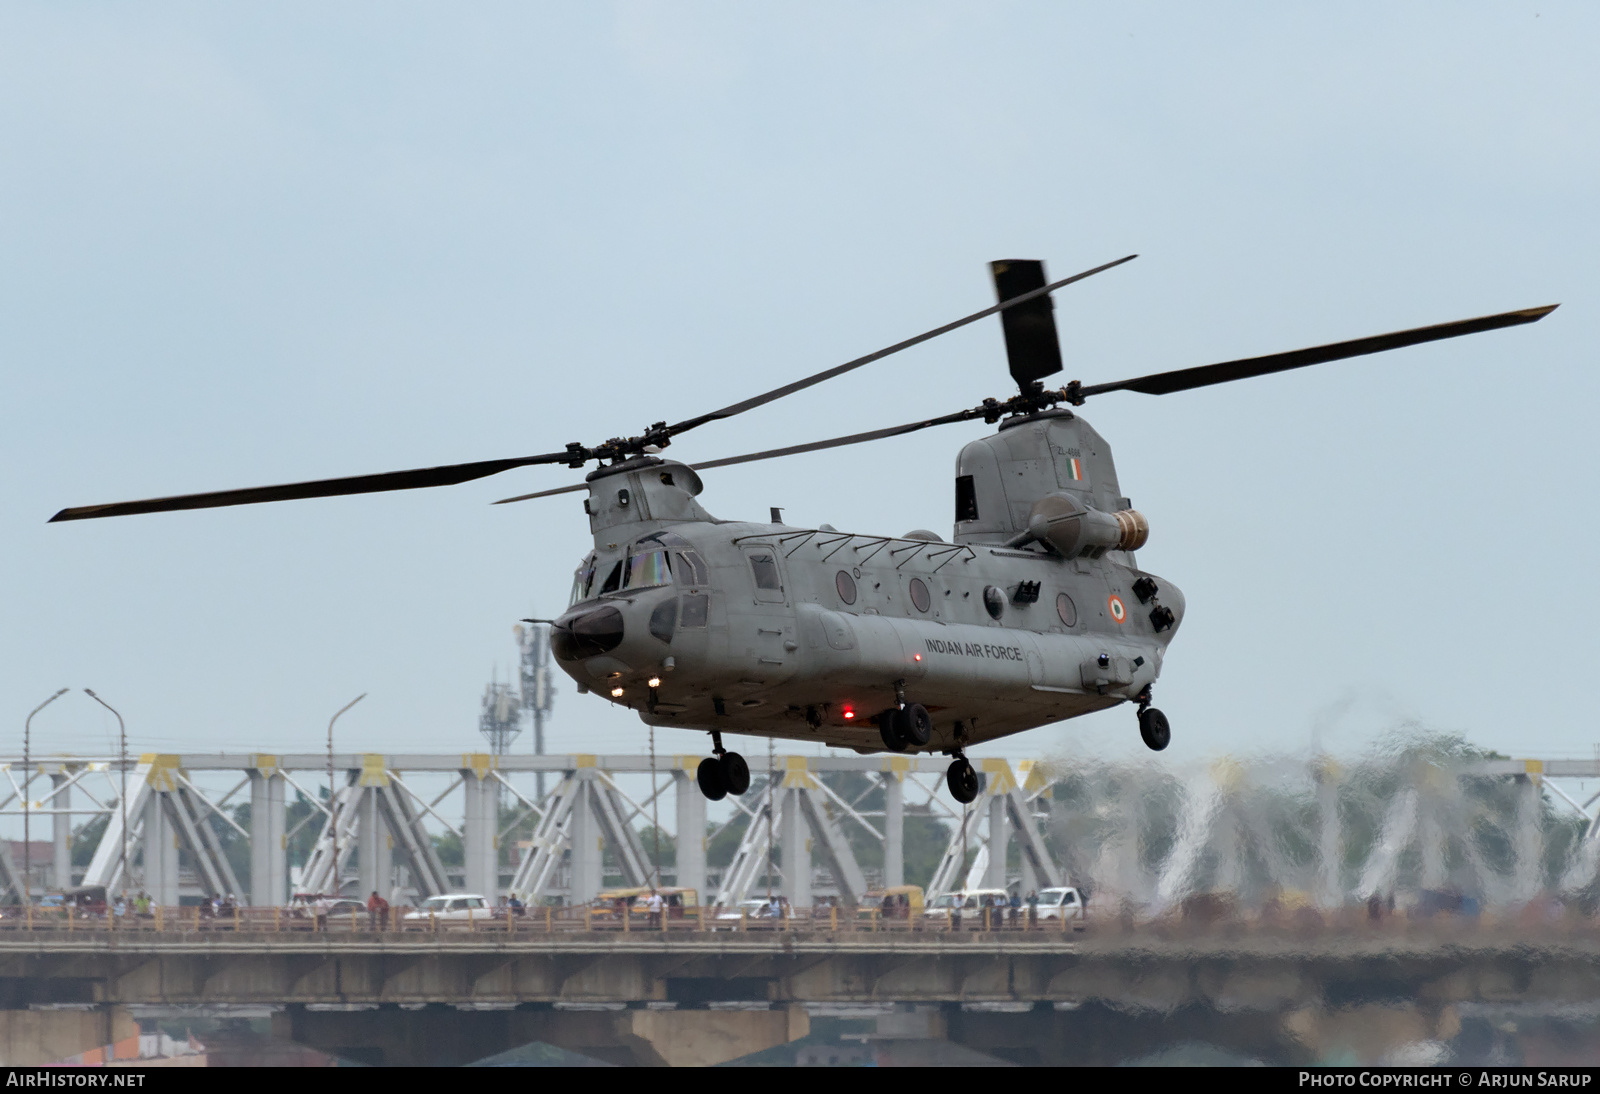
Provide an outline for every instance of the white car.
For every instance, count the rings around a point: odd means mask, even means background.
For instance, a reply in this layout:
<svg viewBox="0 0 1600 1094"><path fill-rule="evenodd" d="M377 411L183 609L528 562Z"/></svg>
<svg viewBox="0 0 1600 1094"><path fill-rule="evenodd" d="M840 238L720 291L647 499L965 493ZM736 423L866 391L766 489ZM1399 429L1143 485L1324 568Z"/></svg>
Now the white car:
<svg viewBox="0 0 1600 1094"><path fill-rule="evenodd" d="M1038 891L1037 916L1039 920L1083 920L1086 915L1086 904L1080 893L1074 887L1053 887Z"/></svg>
<svg viewBox="0 0 1600 1094"><path fill-rule="evenodd" d="M777 919L788 916L788 900L782 896L776 896L771 903L765 899L749 899L741 901L736 905L720 909L714 918L714 926L719 929L736 928L742 922L749 926L769 926Z"/></svg>
<svg viewBox="0 0 1600 1094"><path fill-rule="evenodd" d="M494 917L494 908L481 894L448 894L428 898L415 910L404 915L404 922L414 923L447 922L486 922Z"/></svg>
<svg viewBox="0 0 1600 1094"><path fill-rule="evenodd" d="M954 911L959 909L963 917L969 920L975 917L981 920L985 905L1002 908L1002 914L1008 910L1009 896L1005 889L973 889L940 894L934 897L927 905L924 915L933 919L949 919Z"/></svg>

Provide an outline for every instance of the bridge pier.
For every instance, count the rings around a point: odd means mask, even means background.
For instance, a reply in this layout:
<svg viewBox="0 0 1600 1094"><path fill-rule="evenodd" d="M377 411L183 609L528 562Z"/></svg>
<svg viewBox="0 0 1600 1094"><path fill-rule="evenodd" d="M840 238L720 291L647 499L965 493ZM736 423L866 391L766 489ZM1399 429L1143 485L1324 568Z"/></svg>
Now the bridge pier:
<svg viewBox="0 0 1600 1094"><path fill-rule="evenodd" d="M1001 889L1006 888L1010 827L1006 814L1006 799L998 794L991 797L988 804L989 813L987 842L988 858L983 884L984 888Z"/></svg>
<svg viewBox="0 0 1600 1094"><path fill-rule="evenodd" d="M258 906L279 906L287 901L286 826L285 781L277 766L277 757L257 754L253 758L253 765L249 771L251 798L251 861L250 890L252 903Z"/></svg>
<svg viewBox="0 0 1600 1094"><path fill-rule="evenodd" d="M594 767L581 767L575 771L574 798L571 815L569 903L580 904L588 902L601 890L603 881L601 837L595 815L593 799L596 789Z"/></svg>
<svg viewBox="0 0 1600 1094"><path fill-rule="evenodd" d="M359 822L359 851L360 895L364 900L369 893L377 892L387 900L393 885L392 842L377 793L368 792L362 798Z"/></svg>
<svg viewBox="0 0 1600 1094"><path fill-rule="evenodd" d="M146 813L141 841L144 866L143 887L155 903L162 906L176 906L179 902L179 882L177 834L166 815L164 794L153 791L147 795L145 809Z"/></svg>
<svg viewBox="0 0 1600 1094"><path fill-rule="evenodd" d="M63 764L49 777L56 788L50 799L51 808L58 810L52 817L53 859L51 882L54 887L63 890L72 887L71 848L72 816L62 811L70 809L71 787L62 788L71 778L67 767Z"/></svg>
<svg viewBox="0 0 1600 1094"><path fill-rule="evenodd" d="M38 1066L66 1059L138 1035L139 1026L121 1006L101 1006L82 1009L0 1009L0 1066L15 1067Z"/></svg>
<svg viewBox="0 0 1600 1094"><path fill-rule="evenodd" d="M1543 795L1540 773L1530 771L1517 780L1519 789L1515 839L1516 855L1514 871L1515 899L1524 902L1534 899L1544 886L1542 818L1543 810Z"/></svg>
<svg viewBox="0 0 1600 1094"><path fill-rule="evenodd" d="M693 769L678 768L673 773L676 814L676 884L681 887L692 888L705 900L709 901L711 895L706 892L706 802L696 786Z"/></svg>
<svg viewBox="0 0 1600 1094"><path fill-rule="evenodd" d="M802 811L800 796L803 792L802 786L794 785L781 790L785 799L781 817L782 833L782 863L783 891L792 908L810 908L813 903L811 850L808 825Z"/></svg>
<svg viewBox="0 0 1600 1094"><path fill-rule="evenodd" d="M466 891L481 894L494 904L498 895L498 872L497 849L499 784L492 776L492 757L485 754L469 754L463 758L470 764L462 769L463 787L465 797L463 834L464 880ZM582 890L592 895L593 890Z"/></svg>
<svg viewBox="0 0 1600 1094"><path fill-rule="evenodd" d="M904 885L904 770L893 767L882 775L885 793L884 842L884 885L889 888Z"/></svg>

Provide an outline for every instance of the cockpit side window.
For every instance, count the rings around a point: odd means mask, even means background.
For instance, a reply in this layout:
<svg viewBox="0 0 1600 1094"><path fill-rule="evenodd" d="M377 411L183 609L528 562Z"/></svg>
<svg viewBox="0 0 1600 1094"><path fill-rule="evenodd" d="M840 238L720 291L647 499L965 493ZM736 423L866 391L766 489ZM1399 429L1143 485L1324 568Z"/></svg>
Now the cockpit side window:
<svg viewBox="0 0 1600 1094"><path fill-rule="evenodd" d="M706 565L697 553L691 550L674 552L674 560L673 567L679 583L684 585L697 586L708 584L708 573Z"/></svg>
<svg viewBox="0 0 1600 1094"><path fill-rule="evenodd" d="M619 561L613 565L600 590L600 595L617 591L620 586L623 569L623 563Z"/></svg>
<svg viewBox="0 0 1600 1094"><path fill-rule="evenodd" d="M592 553L584 559L574 574L574 580L569 603L569 607L589 598L590 592L593 585L595 572L595 557Z"/></svg>
<svg viewBox="0 0 1600 1094"><path fill-rule="evenodd" d="M634 554L629 558L626 572L622 584L624 588L644 588L670 584L672 579L667 552L660 549L646 549Z"/></svg>

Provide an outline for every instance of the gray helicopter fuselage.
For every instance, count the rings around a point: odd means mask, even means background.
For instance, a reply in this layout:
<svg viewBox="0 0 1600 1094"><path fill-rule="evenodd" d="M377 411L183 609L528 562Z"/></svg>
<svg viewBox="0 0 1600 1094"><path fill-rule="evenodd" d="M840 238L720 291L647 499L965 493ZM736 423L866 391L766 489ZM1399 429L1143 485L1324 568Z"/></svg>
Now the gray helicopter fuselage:
<svg viewBox="0 0 1600 1094"><path fill-rule="evenodd" d="M1118 485L1109 448L1088 424L1067 411L1049 411L1005 422L998 433L967 444L957 464L957 522L950 542L923 530L896 537L767 523L717 521L699 505L700 477L685 465L647 457L605 467L589 476L588 510L596 547L577 573L571 606L556 622L552 643L560 666L584 688L637 711L649 724L820 742L869 752L883 749L875 717L902 702L921 703L933 717L932 751L946 751L1074 717L1135 698L1156 679L1185 605L1179 589L1138 569L1133 553L1083 532L1084 546L1057 530L1039 536L1041 511L1078 514L1086 530L1131 510Z"/></svg>

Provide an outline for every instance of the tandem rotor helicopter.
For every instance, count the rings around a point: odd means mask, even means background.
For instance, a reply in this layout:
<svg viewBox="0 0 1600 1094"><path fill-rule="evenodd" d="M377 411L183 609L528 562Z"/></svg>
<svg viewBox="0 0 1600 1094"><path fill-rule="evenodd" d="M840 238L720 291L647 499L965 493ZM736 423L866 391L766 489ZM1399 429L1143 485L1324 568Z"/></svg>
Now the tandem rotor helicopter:
<svg viewBox="0 0 1600 1094"><path fill-rule="evenodd" d="M646 724L710 731L713 754L698 765L697 784L712 801L746 792L751 780L745 759L723 746L723 733L817 741L862 752L939 752L952 757L946 783L957 802L972 802L980 789L966 747L1127 702L1135 703L1141 739L1156 751L1171 740L1168 719L1150 703L1167 648L1183 619L1185 598L1172 582L1139 569L1134 553L1148 541L1149 525L1121 490L1108 443L1071 408L1114 390L1161 395L1535 321L1555 310L1551 305L1100 384L1046 388L1042 380L1063 370L1050 293L1136 258L1132 255L1050 283L1038 260L1002 260L990 265L1000 303L905 341L715 411L589 447L573 441L560 452L379 474L63 509L52 522L452 485L531 465L598 466L579 484L504 499L505 503L582 490L595 545L576 571L569 608L551 623L551 650L579 687L637 711ZM953 536L920 529L893 537L786 525L774 509L769 523L718 520L699 504L700 471L894 437L936 426L981 419L999 429L966 445L957 458ZM997 313L1017 394L932 419L690 465L658 456L675 438L710 422L731 418Z"/></svg>

